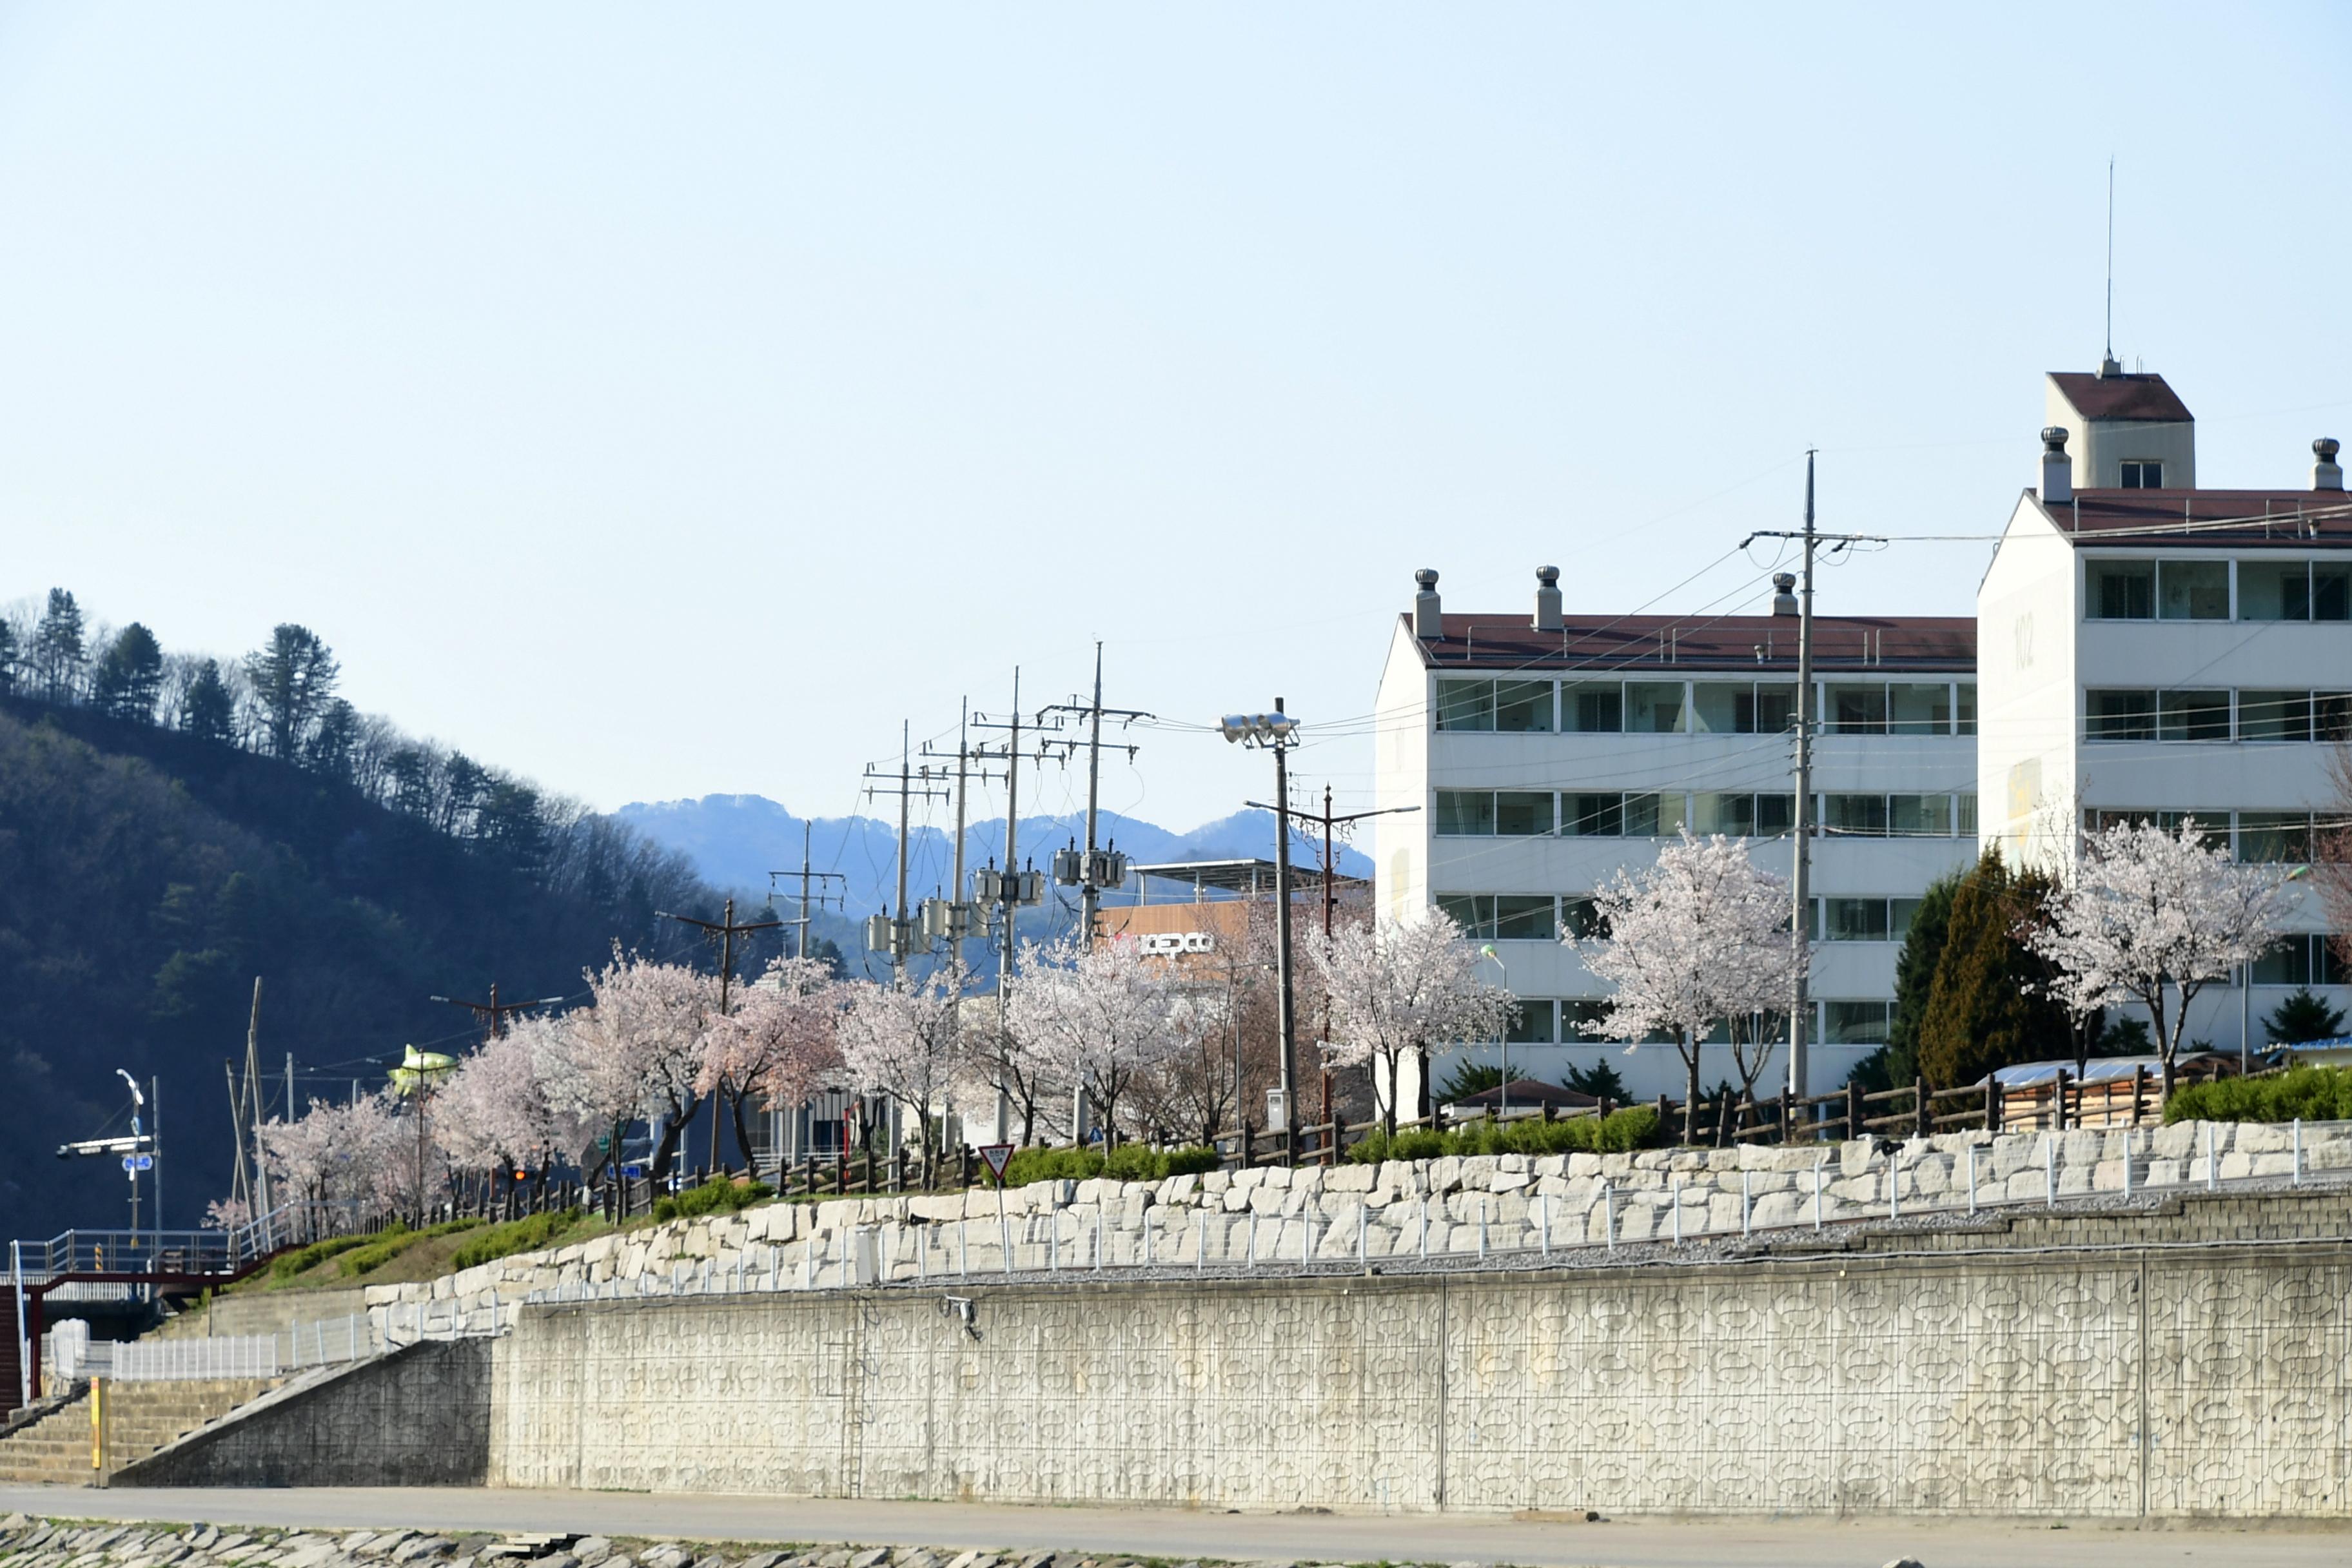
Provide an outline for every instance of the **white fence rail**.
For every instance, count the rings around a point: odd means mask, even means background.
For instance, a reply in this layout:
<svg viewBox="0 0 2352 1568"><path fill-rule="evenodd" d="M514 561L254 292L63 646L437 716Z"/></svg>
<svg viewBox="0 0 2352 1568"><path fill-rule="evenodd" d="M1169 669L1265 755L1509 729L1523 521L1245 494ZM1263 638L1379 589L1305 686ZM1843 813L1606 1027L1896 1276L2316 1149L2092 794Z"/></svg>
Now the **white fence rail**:
<svg viewBox="0 0 2352 1568"><path fill-rule="evenodd" d="M90 1339L85 1323L70 1320L43 1336L44 1383L53 1390L91 1376L124 1382L147 1382L277 1378L313 1367L355 1362L376 1352L385 1343L365 1314L298 1323L272 1334L152 1339L119 1342Z"/></svg>

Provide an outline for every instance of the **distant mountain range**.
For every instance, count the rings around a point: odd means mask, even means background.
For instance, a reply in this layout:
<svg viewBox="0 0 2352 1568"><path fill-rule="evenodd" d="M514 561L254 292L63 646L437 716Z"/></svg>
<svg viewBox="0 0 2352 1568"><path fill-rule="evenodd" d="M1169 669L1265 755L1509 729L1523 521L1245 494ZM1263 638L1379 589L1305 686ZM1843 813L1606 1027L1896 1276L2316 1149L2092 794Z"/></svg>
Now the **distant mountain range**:
<svg viewBox="0 0 2352 1568"><path fill-rule="evenodd" d="M713 795L696 799L625 805L611 815L656 843L684 854L713 887L757 896L768 893L772 872L799 872L805 837L811 868L840 874L841 912L853 921L884 909L893 896L896 876L896 824L866 816L799 818L773 800L755 795ZM1115 812L1101 814L1101 839L1139 863L1274 857L1274 815L1247 809L1180 834ZM952 835L933 826L909 833L908 898L945 896L952 870ZM1074 814L1021 818L1018 841L1021 860L1045 867L1052 852L1084 837L1084 816ZM965 836L966 866L973 868L1003 858L1005 824L1002 818L969 824ZM1369 878L1372 861L1360 851L1341 846L1338 861L1342 873ZM1294 834L1293 858L1308 864L1319 855L1318 841ZM780 904L798 896L795 874L773 881ZM1174 888L1154 889L1173 897Z"/></svg>

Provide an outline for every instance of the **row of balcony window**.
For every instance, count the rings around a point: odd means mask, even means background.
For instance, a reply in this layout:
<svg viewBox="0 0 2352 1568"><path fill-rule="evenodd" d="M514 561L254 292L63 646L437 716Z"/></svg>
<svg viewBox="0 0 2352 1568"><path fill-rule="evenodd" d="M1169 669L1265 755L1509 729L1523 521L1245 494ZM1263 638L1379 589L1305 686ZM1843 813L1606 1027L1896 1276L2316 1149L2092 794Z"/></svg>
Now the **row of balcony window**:
<svg viewBox="0 0 2352 1568"><path fill-rule="evenodd" d="M1598 792L1441 789L1434 792L1434 832L1445 837L1674 837L1687 825L1695 834L1773 838L1794 829L1793 793L1704 792ZM1817 796L1816 821L1824 833L1850 837L1973 837L1977 831L1977 797L1973 792L1923 794L1825 793Z"/></svg>
<svg viewBox="0 0 2352 1568"><path fill-rule="evenodd" d="M1442 677L1436 682L1435 726L1441 732L1771 734L1794 729L1798 685L1791 681L1661 680L1559 680L1538 679ZM1823 733L1845 735L1969 735L1977 732L1977 688L1973 681L1834 681L1821 683L1820 725Z"/></svg>
<svg viewBox="0 0 2352 1568"><path fill-rule="evenodd" d="M2239 621L2265 622L2352 622L2352 563L2337 560L2094 560L2086 563L2086 617L2095 620Z"/></svg>
<svg viewBox="0 0 2352 1568"><path fill-rule="evenodd" d="M2337 816L2304 811L2158 810L2151 808L2095 808L2084 811L2084 827L2094 830L2126 823L2154 824L2168 832L2177 832L2184 823L2194 822L2204 843L2231 853L2239 863L2310 864L2315 845L2347 826Z"/></svg>
<svg viewBox="0 0 2352 1568"><path fill-rule="evenodd" d="M1585 1025L1601 1026L1607 1015L1606 1003L1588 999L1521 997L1505 1038L1513 1044L1635 1044L1586 1032ZM1885 1043L1893 1004L1884 999L1822 999L1813 1002L1809 1038L1818 1043L1874 1046ZM1769 1012L1731 1022L1717 1022L1703 1043L1725 1046L1738 1040L1785 1042L1788 1037L1786 1012ZM1670 1036L1656 1031L1637 1043L1668 1044Z"/></svg>
<svg viewBox="0 0 2352 1568"><path fill-rule="evenodd" d="M2085 691L2085 737L2092 742L2338 742L2352 739L2352 692L2295 689L2090 689Z"/></svg>

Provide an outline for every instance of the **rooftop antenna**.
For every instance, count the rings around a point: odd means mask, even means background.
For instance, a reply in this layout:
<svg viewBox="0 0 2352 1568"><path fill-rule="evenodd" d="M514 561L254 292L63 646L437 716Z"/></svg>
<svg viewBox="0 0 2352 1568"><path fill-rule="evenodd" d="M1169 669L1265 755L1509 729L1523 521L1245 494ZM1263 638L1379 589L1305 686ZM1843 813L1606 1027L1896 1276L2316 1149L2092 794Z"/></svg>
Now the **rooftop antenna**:
<svg viewBox="0 0 2352 1568"><path fill-rule="evenodd" d="M2105 294L2105 343L2100 373L2103 377L2120 374L2120 366L2112 353L2113 279L2115 189L2115 156L2111 154L2108 172Z"/></svg>

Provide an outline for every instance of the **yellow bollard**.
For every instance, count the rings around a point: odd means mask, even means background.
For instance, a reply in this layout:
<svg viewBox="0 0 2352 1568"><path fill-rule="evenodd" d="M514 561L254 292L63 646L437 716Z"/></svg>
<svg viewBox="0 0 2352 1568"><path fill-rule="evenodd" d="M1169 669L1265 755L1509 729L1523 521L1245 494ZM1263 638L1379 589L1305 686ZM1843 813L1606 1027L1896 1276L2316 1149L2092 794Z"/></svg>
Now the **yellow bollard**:
<svg viewBox="0 0 2352 1568"><path fill-rule="evenodd" d="M92 1377L90 1391L91 1427L91 1468L95 1471L102 1469L102 1412L103 1397L101 1378Z"/></svg>

